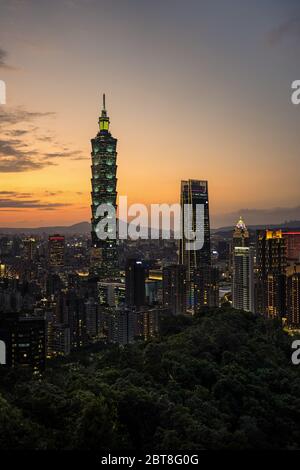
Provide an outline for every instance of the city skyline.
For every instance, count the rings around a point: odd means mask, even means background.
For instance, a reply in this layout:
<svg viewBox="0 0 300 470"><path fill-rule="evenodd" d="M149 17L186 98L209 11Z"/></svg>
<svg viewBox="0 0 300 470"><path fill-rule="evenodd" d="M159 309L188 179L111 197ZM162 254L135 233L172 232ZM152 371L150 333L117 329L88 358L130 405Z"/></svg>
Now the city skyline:
<svg viewBox="0 0 300 470"><path fill-rule="evenodd" d="M232 225L241 212L249 225L257 223L281 223L287 220L300 219L299 192L297 182L299 166L298 149L299 108L291 104L291 83L297 78L297 65L294 59L299 41L297 29L299 10L295 1L266 1L264 5L254 2L245 9L241 2L229 1L226 7L220 2L189 2L189 9L176 2L153 3L141 2L115 2L113 6L91 0L62 2L57 12L44 2L28 1L5 2L1 5L0 60L0 76L7 84L7 105L1 105L0 163L1 181L0 210L2 227L33 227L53 225L69 225L89 219L90 203L89 175L90 171L90 133L101 108L101 94L106 91L113 132L119 139L119 194L128 196L130 203L177 203L181 179L195 178L210 181L211 227ZM289 20L296 14L295 24Z"/></svg>
<svg viewBox="0 0 300 470"><path fill-rule="evenodd" d="M300 450L298 403L300 352L300 236L299 139L300 83L296 61L300 36L300 0L186 0L113 0L0 0L0 449L33 461L35 455L42 464L46 457L73 459L87 464L152 465L200 464L204 451L210 451Z"/></svg>

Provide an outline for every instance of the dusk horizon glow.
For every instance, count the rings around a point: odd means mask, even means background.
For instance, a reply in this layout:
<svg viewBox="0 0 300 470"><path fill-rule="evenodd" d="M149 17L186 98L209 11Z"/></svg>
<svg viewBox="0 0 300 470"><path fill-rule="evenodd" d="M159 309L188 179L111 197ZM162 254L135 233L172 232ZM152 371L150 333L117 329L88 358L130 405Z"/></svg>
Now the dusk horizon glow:
<svg viewBox="0 0 300 470"><path fill-rule="evenodd" d="M296 58L300 37L298 28L300 11L296 1L239 2L235 0L225 2L189 1L184 5L177 1L153 2L117 1L112 4L91 0L67 0L60 3L31 0L1 1L0 34L0 79L5 81L7 89L7 105L0 105L0 166L1 180L0 203L0 227L29 227L69 225L90 219L91 189L90 139L96 135L102 92L106 93L112 133L118 140L118 194L127 196L130 203L179 203L181 180L190 179L208 180L212 228L234 224L241 213L248 224L269 224L300 219L299 158L299 132L300 108L291 104L291 83L300 77Z"/></svg>

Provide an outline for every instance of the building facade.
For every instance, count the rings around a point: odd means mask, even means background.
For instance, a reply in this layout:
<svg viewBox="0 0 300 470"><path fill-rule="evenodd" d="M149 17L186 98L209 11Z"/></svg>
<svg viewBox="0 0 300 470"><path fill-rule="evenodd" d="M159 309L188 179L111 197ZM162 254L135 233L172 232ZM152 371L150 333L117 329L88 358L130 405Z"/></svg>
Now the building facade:
<svg viewBox="0 0 300 470"><path fill-rule="evenodd" d="M232 303L234 308L250 312L254 312L254 250L249 245L249 233L245 224L242 218L240 218L234 229L232 245L233 249L232 254Z"/></svg>
<svg viewBox="0 0 300 470"><path fill-rule="evenodd" d="M182 211L182 235L179 248L179 263L186 267L187 287L187 312L192 314L199 310L201 306L201 299L205 297L205 292L199 293L199 289L202 289L204 285L208 285L210 280L202 277L209 273L210 277L211 257L210 224L209 211L208 186L208 182L201 180L188 180L181 182L181 194L180 198ZM192 209L192 213L190 217L191 222L190 227L194 231L199 230L199 224L203 225L203 247L199 250L195 245L195 249L188 249L187 244L191 243L186 237L186 218L184 215L184 206L188 204ZM200 221L196 220L197 211L196 209L198 205L203 206L204 219Z"/></svg>
<svg viewBox="0 0 300 470"><path fill-rule="evenodd" d="M286 253L287 261L290 262L299 263L300 261L300 231L290 231L286 232L283 232L283 237L286 241Z"/></svg>
<svg viewBox="0 0 300 470"><path fill-rule="evenodd" d="M295 329L300 329L300 273L295 273L290 276L288 276L287 281L287 323L289 328Z"/></svg>
<svg viewBox="0 0 300 470"><path fill-rule="evenodd" d="M219 306L219 271L217 267L209 265L202 265L195 271L194 278L194 313L201 313L204 309L211 308L215 308Z"/></svg>
<svg viewBox="0 0 300 470"><path fill-rule="evenodd" d="M257 250L256 262L257 266L256 297L256 304L255 308L256 312L272 318L283 318L286 314L286 247L284 238L281 230L276 231L268 230L263 231L259 231L257 235Z"/></svg>
<svg viewBox="0 0 300 470"><path fill-rule="evenodd" d="M40 374L45 368L46 353L45 344L45 319L31 316L23 316L16 314L11 314L0 319L0 339L2 351L1 352L2 357L1 360L2 365L13 368L18 367L31 370L35 374Z"/></svg>
<svg viewBox="0 0 300 470"><path fill-rule="evenodd" d="M125 281L126 303L127 306L132 306L139 307L144 306L146 302L145 281L146 278L145 267L142 261L137 259L128 259L126 263L125 272Z"/></svg>
<svg viewBox="0 0 300 470"><path fill-rule="evenodd" d="M49 264L51 267L56 268L64 266L65 262L65 237L58 234L56 234L52 236L49 236L48 242L48 246Z"/></svg>
<svg viewBox="0 0 300 470"><path fill-rule="evenodd" d="M180 315L186 313L187 290L186 279L186 266L178 264L177 265L173 264L175 265L170 265L163 268L163 306L169 310L173 315Z"/></svg>

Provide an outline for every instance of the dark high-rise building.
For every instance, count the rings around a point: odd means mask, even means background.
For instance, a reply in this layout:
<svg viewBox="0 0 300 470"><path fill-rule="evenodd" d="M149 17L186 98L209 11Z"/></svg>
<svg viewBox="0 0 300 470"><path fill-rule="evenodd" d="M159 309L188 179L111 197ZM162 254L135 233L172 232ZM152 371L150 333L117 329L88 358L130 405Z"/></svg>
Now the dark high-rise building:
<svg viewBox="0 0 300 470"><path fill-rule="evenodd" d="M134 310L130 308L120 307L112 310L108 317L108 340L112 342L124 345L134 342L136 330L137 330L137 314Z"/></svg>
<svg viewBox="0 0 300 470"><path fill-rule="evenodd" d="M98 281L98 300L100 305L115 307L125 303L125 284L121 282L105 281Z"/></svg>
<svg viewBox="0 0 300 470"><path fill-rule="evenodd" d="M89 340L95 340L98 336L98 330L99 320L98 322L99 314L99 306L98 302L94 299L93 298L89 298L85 303L85 316L86 330Z"/></svg>
<svg viewBox="0 0 300 470"><path fill-rule="evenodd" d="M152 307L144 306L140 308L120 306L122 307L113 308L107 315L108 335L107 334L108 341L124 345L134 342L137 339L141 339L148 340L158 334L159 330L161 314L166 312L164 310L158 307Z"/></svg>
<svg viewBox="0 0 300 470"><path fill-rule="evenodd" d="M126 263L125 274L125 291L126 305L129 306L141 307L141 306L145 305L145 301L146 297L145 292L145 277L146 279L145 267L142 261L135 259L128 259Z"/></svg>
<svg viewBox="0 0 300 470"><path fill-rule="evenodd" d="M232 302L235 309L254 312L254 256L253 249L249 245L249 234L246 226L241 217L240 219L235 227L233 234L233 240L232 244L233 248L232 255Z"/></svg>
<svg viewBox="0 0 300 470"><path fill-rule="evenodd" d="M70 290L67 294L66 302L68 323L70 327L70 334L71 350L75 350L87 345L86 318L86 314L84 298L79 295L74 291Z"/></svg>
<svg viewBox="0 0 300 470"><path fill-rule="evenodd" d="M105 106L105 95L103 95L103 107L99 121L99 131L96 137L91 140L92 148L92 164L91 168L92 172L92 180L91 178L92 190L91 194L92 202L91 208L92 216L91 220L92 232L92 274L100 279L112 279L118 276L118 263L117 242L116 238L99 239L97 235L99 222L108 214L101 215L97 214L97 209L102 203L111 206L116 210L117 202L117 179L116 174L117 170L117 166L116 162L117 158L117 139L114 138L109 131L109 125L110 121Z"/></svg>
<svg viewBox="0 0 300 470"><path fill-rule="evenodd" d="M233 248L236 247L245 247L249 246L249 233L244 221L243 220L241 216L234 229L233 234L233 240L232 244Z"/></svg>
<svg viewBox="0 0 300 470"><path fill-rule="evenodd" d="M60 267L64 266L65 260L65 237L58 234L56 234L52 236L49 236L48 242L49 264L52 267Z"/></svg>
<svg viewBox="0 0 300 470"><path fill-rule="evenodd" d="M231 245L229 241L225 240L220 240L217 245L218 256L218 260L221 261L225 261L229 262L230 260L229 261L231 250Z"/></svg>
<svg viewBox="0 0 300 470"><path fill-rule="evenodd" d="M1 356L0 363L9 367L21 367L30 369L34 374L38 374L44 370L46 353L45 344L45 320L40 318L32 317L23 317L16 314L13 314L0 319L0 338Z"/></svg>
<svg viewBox="0 0 300 470"><path fill-rule="evenodd" d="M218 268L213 266L207 265L202 265L195 271L194 276L194 313L200 313L204 308L213 307L219 307L219 272Z"/></svg>
<svg viewBox="0 0 300 470"><path fill-rule="evenodd" d="M142 326L143 328L142 335L145 340L149 340L151 338L155 336L159 333L160 319L160 314L161 310L159 308L153 307L155 308L150 308L146 307L145 309L140 312L140 314L142 317Z"/></svg>
<svg viewBox="0 0 300 470"><path fill-rule="evenodd" d="M186 288L186 267L183 265L177 264L179 265L173 265L167 266L163 268L163 306L169 310L172 314L176 315L181 314L185 314L186 312L187 289Z"/></svg>
<svg viewBox="0 0 300 470"><path fill-rule="evenodd" d="M251 312L254 312L254 255L252 247L233 247L232 278L232 302L233 308Z"/></svg>
<svg viewBox="0 0 300 470"><path fill-rule="evenodd" d="M188 250L186 244L191 242L184 237L184 228L185 230L184 217L182 220L183 237L180 241L180 251L179 258L180 264L186 265L188 280L192 278L193 271L203 264L210 265L211 263L210 225L209 212L208 187L208 182L199 180L181 181L181 206L183 210L185 204L191 205L193 209L192 229L196 231L196 207L198 204L204 206L204 218L203 222L204 226L204 244L202 248L198 250Z"/></svg>
<svg viewBox="0 0 300 470"><path fill-rule="evenodd" d="M36 239L32 237L28 237L23 240L23 248L24 246L23 254L24 260L25 260L29 262L33 262L37 252L37 243Z"/></svg>
<svg viewBox="0 0 300 470"><path fill-rule="evenodd" d="M280 318L286 314L286 306L285 297L286 290L285 286L286 282L286 249L285 240L280 230L276 231L267 230L258 232L257 239L257 256L256 260L257 266L256 305L255 312L263 314L269 317Z"/></svg>
<svg viewBox="0 0 300 470"><path fill-rule="evenodd" d="M292 328L300 329L300 273L295 273L290 276L288 276L287 281L287 322L289 327Z"/></svg>
<svg viewBox="0 0 300 470"><path fill-rule="evenodd" d="M300 232L298 231L291 231L287 232L283 232L283 237L286 241L286 256L288 261L291 262L300 262Z"/></svg>
<svg viewBox="0 0 300 470"><path fill-rule="evenodd" d="M199 274L202 276L210 271L204 267L211 267L211 261L210 225L208 191L208 182L199 180L181 181L181 195L182 221L182 237L180 241L179 259L179 263L185 265L187 272L187 308L190 313L194 313L199 307L195 304L201 298L202 294L199 297L199 291L196 297L195 288L195 282L198 282L198 288L210 282L210 279L202 279L199 285ZM200 222L204 231L204 243L201 249L188 249L188 244L192 243L185 236L185 228L184 205L189 204L193 211L191 219L191 227L193 231L199 230L199 225L197 228L196 211L197 205L202 205L204 209L204 219Z"/></svg>

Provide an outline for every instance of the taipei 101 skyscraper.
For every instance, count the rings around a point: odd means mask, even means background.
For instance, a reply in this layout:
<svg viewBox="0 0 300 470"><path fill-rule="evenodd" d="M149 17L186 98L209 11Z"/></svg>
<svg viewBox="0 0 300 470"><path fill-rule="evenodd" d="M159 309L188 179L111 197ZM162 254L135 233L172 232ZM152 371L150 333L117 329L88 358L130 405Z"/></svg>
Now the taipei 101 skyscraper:
<svg viewBox="0 0 300 470"><path fill-rule="evenodd" d="M117 140L111 134L109 130L110 121L106 111L105 98L105 94L103 94L103 106L101 114L99 118L99 130L95 138L91 139L92 151L91 153L92 161L91 169L92 173L91 183L92 187L91 197L92 201L91 210L92 215L91 219L92 237L91 270L91 274L99 279L115 279L118 275L118 264L117 239L108 239L102 240L97 237L97 225L104 216L97 216L97 209L100 204L112 205L116 211L117 205L117 176L116 178L117 166L116 162L117 156Z"/></svg>

